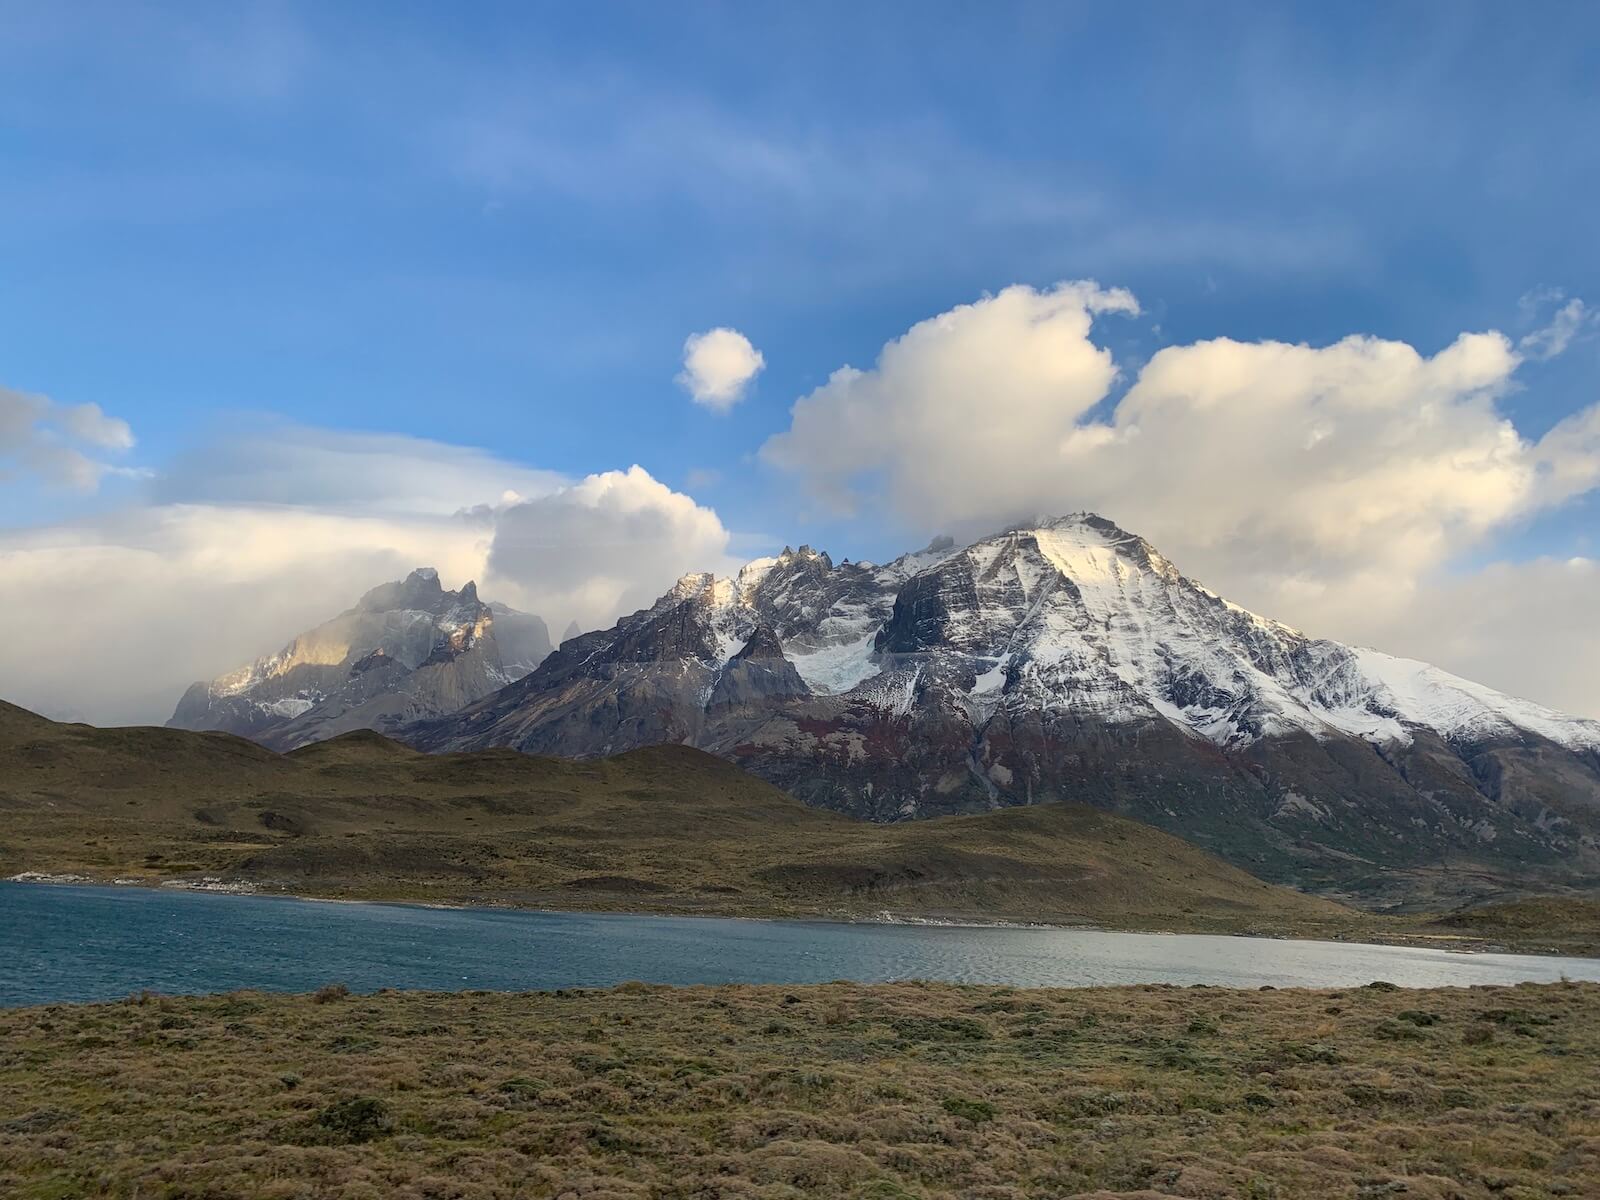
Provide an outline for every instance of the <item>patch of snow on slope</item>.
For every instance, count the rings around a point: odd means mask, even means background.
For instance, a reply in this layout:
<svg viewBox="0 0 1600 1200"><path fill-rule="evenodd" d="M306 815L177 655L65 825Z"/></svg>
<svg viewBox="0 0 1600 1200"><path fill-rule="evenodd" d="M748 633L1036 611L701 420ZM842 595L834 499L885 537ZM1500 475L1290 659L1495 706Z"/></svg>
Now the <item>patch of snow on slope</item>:
<svg viewBox="0 0 1600 1200"><path fill-rule="evenodd" d="M942 544L942 539L938 539L922 550L901 555L889 563L880 566L864 561L857 565L875 570L878 578L886 583L900 583L961 553L966 548L951 541Z"/></svg>
<svg viewBox="0 0 1600 1200"><path fill-rule="evenodd" d="M262 708L276 716L289 719L296 718L314 707L321 697L309 698L303 695L284 698L262 704Z"/></svg>
<svg viewBox="0 0 1600 1200"><path fill-rule="evenodd" d="M873 658L873 648L876 632L875 627L854 641L825 645L817 649L803 652L786 650L788 656L808 688L818 694L836 694L846 692L879 673L881 668Z"/></svg>
<svg viewBox="0 0 1600 1200"><path fill-rule="evenodd" d="M736 588L741 601L746 601L778 563L778 558L769 556L753 559L742 566L735 577Z"/></svg>
<svg viewBox="0 0 1600 1200"><path fill-rule="evenodd" d="M1568 716L1531 702L1505 695L1422 662L1399 658L1366 648L1351 649L1363 676L1374 686L1374 700L1399 714L1399 720L1366 710L1342 709L1329 713L1330 722L1361 736L1407 738L1400 720L1432 728L1445 737L1477 737L1509 734L1521 728L1572 749L1600 748L1600 722Z"/></svg>
<svg viewBox="0 0 1600 1200"><path fill-rule="evenodd" d="M1004 686L1007 676L1007 665L1012 655L1008 652L1001 655L988 670L978 675L971 690L972 696L986 696L998 691Z"/></svg>

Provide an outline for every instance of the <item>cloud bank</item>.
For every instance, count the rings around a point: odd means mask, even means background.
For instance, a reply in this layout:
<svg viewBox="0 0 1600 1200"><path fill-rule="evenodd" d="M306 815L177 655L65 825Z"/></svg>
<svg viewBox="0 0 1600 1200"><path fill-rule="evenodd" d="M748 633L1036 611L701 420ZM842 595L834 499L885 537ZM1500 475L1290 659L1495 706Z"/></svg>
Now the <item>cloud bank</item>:
<svg viewBox="0 0 1600 1200"><path fill-rule="evenodd" d="M37 615L36 634L0 639L0 674L6 699L54 715L105 723L164 722L185 686L274 650L295 634L350 606L366 589L422 565L434 566L452 588L474 578L485 596L539 613L557 630L573 619L592 629L657 596L684 571L723 567L729 534L714 512L657 482L640 466L575 480L506 462L480 450L395 435L346 434L298 427L279 427L216 443L178 461L149 487L146 502L82 521L26 530L0 530L0 612Z"/></svg>
<svg viewBox="0 0 1600 1200"><path fill-rule="evenodd" d="M743 398L750 383L765 366L764 357L743 334L730 328L719 327L705 332L691 335L684 344L683 370L676 379L689 393L694 402L715 412L726 413Z"/></svg>

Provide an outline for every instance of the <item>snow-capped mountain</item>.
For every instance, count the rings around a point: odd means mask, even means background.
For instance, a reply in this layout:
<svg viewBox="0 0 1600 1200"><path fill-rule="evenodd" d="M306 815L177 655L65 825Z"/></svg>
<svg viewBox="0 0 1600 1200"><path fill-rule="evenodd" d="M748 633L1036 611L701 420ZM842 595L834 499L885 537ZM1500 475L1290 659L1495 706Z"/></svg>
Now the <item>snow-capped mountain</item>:
<svg viewBox="0 0 1600 1200"><path fill-rule="evenodd" d="M420 567L403 580L374 587L351 609L295 638L283 649L212 681L193 684L179 702L169 727L234 732L283 750L359 728L388 729L416 720L444 715L482 698L529 674L551 651L544 621L497 603L482 603L471 581L457 591L445 591L434 569Z"/></svg>
<svg viewBox="0 0 1600 1200"><path fill-rule="evenodd" d="M888 564L838 563L806 546L748 564L733 579L688 575L649 609L567 642L529 677L459 712L407 732L415 744L438 750L504 745L540 752L604 755L650 742L687 741L728 756L813 803L883 820L1062 798L1115 807L1187 836L1266 875L1331 888L1357 888L1376 867L1410 867L1434 891L1483 891L1507 863L1600 880L1600 723L1561 715L1416 662L1313 637L1241 609L1185 577L1149 543L1090 513L1010 529L961 548L943 540Z"/></svg>

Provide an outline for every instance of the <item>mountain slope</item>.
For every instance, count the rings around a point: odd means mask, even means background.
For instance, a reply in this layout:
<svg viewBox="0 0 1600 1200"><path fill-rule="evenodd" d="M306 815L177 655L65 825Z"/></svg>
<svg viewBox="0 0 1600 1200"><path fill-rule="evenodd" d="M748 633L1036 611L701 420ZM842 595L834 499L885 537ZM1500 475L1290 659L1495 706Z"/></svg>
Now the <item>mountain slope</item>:
<svg viewBox="0 0 1600 1200"><path fill-rule="evenodd" d="M940 543L887 565L839 564L806 547L747 565L733 580L689 575L651 608L567 643L528 677L456 713L405 732L412 744L436 751L502 745L543 753L595 756L658 742L686 742L726 756L814 805L886 821L1065 799L1126 813L1187 837L1268 878L1381 904L1497 894L1508 888L1600 882L1600 723L1564 716L1418 663L1309 636L1236 607L1181 575L1154 547L1096 515L1079 514L1006 531L962 548ZM758 644L767 684L723 683L747 674L745 648Z"/></svg>
<svg viewBox="0 0 1600 1200"><path fill-rule="evenodd" d="M403 580L374 587L353 608L303 634L278 652L212 681L191 685L168 724L178 729L231 731L282 750L359 728L383 729L456 710L529 673L551 650L543 620L501 605L481 603L471 582L458 591L445 591L433 569L419 568Z"/></svg>
<svg viewBox="0 0 1600 1200"><path fill-rule="evenodd" d="M575 762L496 750L464 755L424 755L366 730L279 754L231 734L58 724L0 704L0 876L35 870L154 881L203 877L272 890L342 896L728 913L953 916L1353 936L1377 936L1374 920L1335 905L1268 885L1175 838L1134 822L1078 806L1057 806L885 826L809 808L720 758L683 746L655 746L603 760Z"/></svg>

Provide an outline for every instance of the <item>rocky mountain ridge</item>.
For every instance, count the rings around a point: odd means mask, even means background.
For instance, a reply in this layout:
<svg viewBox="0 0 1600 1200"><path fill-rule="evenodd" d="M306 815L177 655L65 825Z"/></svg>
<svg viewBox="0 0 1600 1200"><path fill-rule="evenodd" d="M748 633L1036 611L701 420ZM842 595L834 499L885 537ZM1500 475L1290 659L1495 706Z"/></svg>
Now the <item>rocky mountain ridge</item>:
<svg viewBox="0 0 1600 1200"><path fill-rule="evenodd" d="M489 695L532 671L552 649L543 620L500 604L482 602L472 581L457 591L446 591L433 568L418 568L402 580L373 587L354 607L292 640L286 647L214 680L191 685L167 725L175 728L228 731L283 751L357 729L389 729L424 718L441 716Z"/></svg>
<svg viewBox="0 0 1600 1200"><path fill-rule="evenodd" d="M1185 577L1149 543L1090 513L1015 527L960 548L944 540L888 564L838 563L808 546L747 564L734 578L688 575L650 608L567 642L529 676L448 716L414 725L405 736L427 750L508 746L542 753L602 755L657 742L686 742L728 757L813 804L885 821L1059 799L1091 802L1172 830L1269 878L1379 903L1425 892L1430 899L1490 894L1529 883L1600 884L1600 723L1562 715L1416 662L1313 637L1244 610Z"/></svg>

